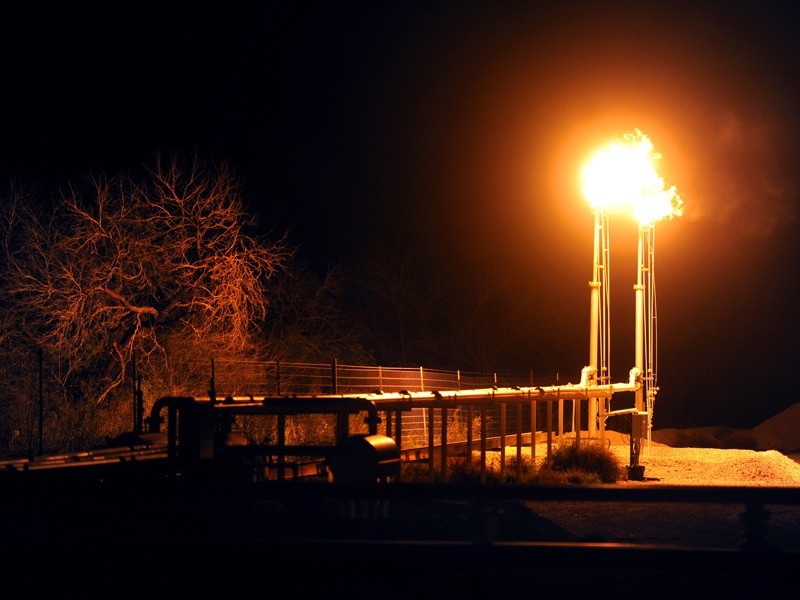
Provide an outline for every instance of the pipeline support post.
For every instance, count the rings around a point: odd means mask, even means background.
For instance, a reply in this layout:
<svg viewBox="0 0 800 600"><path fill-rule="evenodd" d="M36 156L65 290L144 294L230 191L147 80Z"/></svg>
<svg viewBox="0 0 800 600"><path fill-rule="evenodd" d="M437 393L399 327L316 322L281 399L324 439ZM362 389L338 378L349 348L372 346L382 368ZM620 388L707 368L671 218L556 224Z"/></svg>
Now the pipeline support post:
<svg viewBox="0 0 800 600"><path fill-rule="evenodd" d="M644 480L644 466L639 464L643 434L647 427L647 412L631 412L630 460L630 464L628 468L628 476L630 480Z"/></svg>

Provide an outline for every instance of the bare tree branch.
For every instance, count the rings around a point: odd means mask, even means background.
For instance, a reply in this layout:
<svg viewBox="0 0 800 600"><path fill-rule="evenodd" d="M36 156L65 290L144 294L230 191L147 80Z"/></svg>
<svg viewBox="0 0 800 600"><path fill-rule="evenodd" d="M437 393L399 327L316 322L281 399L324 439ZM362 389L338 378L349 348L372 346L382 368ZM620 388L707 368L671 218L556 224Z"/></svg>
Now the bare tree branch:
<svg viewBox="0 0 800 600"><path fill-rule="evenodd" d="M45 212L30 198L14 195L2 210L3 260L0 284L0 299L5 309L2 336L21 331L36 344L67 359L72 374L100 371L107 380L101 398L125 379L125 364L135 352L145 355L165 351L160 339L167 333L188 335L198 340L214 338L223 350L241 348L267 315L267 282L285 266L291 254L283 238L273 242L247 234L245 229L256 223L245 211L238 184L226 166L213 169L196 159L186 166L174 158L163 162L159 157L142 182L128 176L94 179L88 195L71 188L62 194L52 210Z"/></svg>

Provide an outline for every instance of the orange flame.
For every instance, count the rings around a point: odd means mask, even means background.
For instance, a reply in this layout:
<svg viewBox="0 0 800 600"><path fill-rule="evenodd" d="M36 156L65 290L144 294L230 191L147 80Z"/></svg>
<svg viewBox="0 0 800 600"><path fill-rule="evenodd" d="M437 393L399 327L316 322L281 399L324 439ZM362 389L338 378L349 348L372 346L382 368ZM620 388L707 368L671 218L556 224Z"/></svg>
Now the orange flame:
<svg viewBox="0 0 800 600"><path fill-rule="evenodd" d="M683 203L674 186L666 188L663 180L656 168L657 161L661 159L661 154L655 152L654 147L647 135L635 128L634 132L627 132L621 141L613 142L607 147L594 154L582 170L583 192L593 209L602 211L609 208L630 206L636 218L641 225L647 226L661 219L681 216L683 212Z"/></svg>

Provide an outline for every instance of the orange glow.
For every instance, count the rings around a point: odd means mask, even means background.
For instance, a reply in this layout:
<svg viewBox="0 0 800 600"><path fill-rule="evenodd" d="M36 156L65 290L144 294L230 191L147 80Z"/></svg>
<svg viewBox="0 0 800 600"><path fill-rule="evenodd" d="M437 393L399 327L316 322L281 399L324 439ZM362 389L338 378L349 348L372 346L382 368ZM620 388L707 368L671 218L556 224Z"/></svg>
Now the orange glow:
<svg viewBox="0 0 800 600"><path fill-rule="evenodd" d="M682 215L683 203L674 186L666 188L663 179L658 173L656 166L661 157L646 134L636 129L625 134L622 140L613 142L592 156L582 170L583 192L593 209L601 211L621 207L631 207L638 222L645 226L665 218L671 218Z"/></svg>

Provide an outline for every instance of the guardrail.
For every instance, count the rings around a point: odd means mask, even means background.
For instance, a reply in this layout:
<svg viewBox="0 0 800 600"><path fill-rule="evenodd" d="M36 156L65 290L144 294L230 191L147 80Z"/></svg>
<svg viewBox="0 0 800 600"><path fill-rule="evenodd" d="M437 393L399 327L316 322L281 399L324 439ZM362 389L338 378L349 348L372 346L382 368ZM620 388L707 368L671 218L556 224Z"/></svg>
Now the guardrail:
<svg viewBox="0 0 800 600"><path fill-rule="evenodd" d="M440 483L321 483L292 480L242 486L167 478L143 487L121 479L102 485L64 487L64 482L45 478L30 481L24 488L4 488L0 515L8 546L16 551L3 565L8 569L35 568L76 586L104 582L141 593L154 589L178 592L196 588L215 593L245 591L257 583L264 588L293 589L302 596L324 592L388 598L504 598L509 594L574 593L602 595L645 594L649 597L737 597L756 593L774 598L793 598L800 541L795 536L787 547L775 543L770 534L771 509L796 508L794 525L800 530L800 488L615 485L556 486ZM617 503L621 515L636 504L651 505L656 520L666 506L685 503L689 512L703 505L741 507L741 519L728 525L741 528L739 545L704 546L636 540L636 521L631 521L631 541L574 541L552 522L546 528L536 510L564 502L585 504L588 508L604 503ZM459 527L446 527L449 511L460 516ZM525 505L527 513L512 507Z"/></svg>
<svg viewBox="0 0 800 600"><path fill-rule="evenodd" d="M497 541L492 532L491 522L506 502L543 503L574 502L583 503L618 503L623 512L625 504L646 504L656 506L682 503L696 505L737 505L742 507L740 523L742 528L740 550L745 551L763 551L772 549L768 536L770 512L766 507L775 505L798 507L797 526L800 534L800 487L714 486L688 486L596 484L575 485L504 484L411 482L370 485L331 482L326 484L310 483L300 485L289 482L277 482L274 487L263 488L265 494L298 500L309 494L326 499L346 499L374 506L385 506L396 500L440 501L457 502L473 506L472 514L482 516L475 523L478 529L472 541L491 543ZM372 512L359 515L368 518L383 517ZM800 538L795 550L800 551Z"/></svg>
<svg viewBox="0 0 800 600"><path fill-rule="evenodd" d="M758 593L780 598L794 597L796 570L800 562L800 548L796 538L791 547L776 546L770 538L770 510L778 506L796 508L800 516L800 494L799 488L571 486L549 486L407 483L372 486L334 484L327 486L282 485L287 504L301 503L310 491L338 504L350 524L329 530L318 524L308 533L240 541L230 545L230 551L279 558L270 565L279 570L297 556L315 566L315 573L329 585L351 585L353 579L331 565L333 557L373 591L390 589L401 597L445 597L500 598L551 593L599 594L599 598L641 594L653 598L683 597L741 597ZM669 542L637 541L635 520L631 520L631 541L576 541L550 535L546 528L535 528L535 533L511 516L514 503L531 507L530 520L537 520L536 509L565 502L585 504L588 510L600 503L616 503L622 516L636 504L652 505L652 518L658 519L666 506L686 503L687 514L703 505L741 507L740 519L729 526L740 527L738 546L702 546ZM457 536L452 527L440 532L436 525L439 513L433 506L460 507L466 525ZM397 504L408 507L413 516L405 520L392 510ZM432 523L431 529L420 535L413 518ZM795 524L800 532L800 517Z"/></svg>

